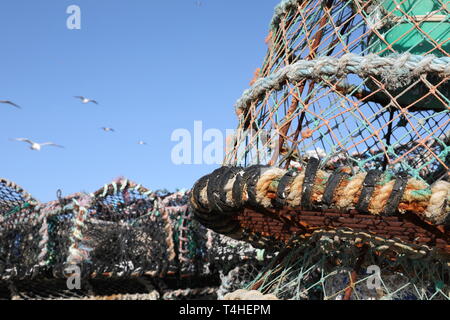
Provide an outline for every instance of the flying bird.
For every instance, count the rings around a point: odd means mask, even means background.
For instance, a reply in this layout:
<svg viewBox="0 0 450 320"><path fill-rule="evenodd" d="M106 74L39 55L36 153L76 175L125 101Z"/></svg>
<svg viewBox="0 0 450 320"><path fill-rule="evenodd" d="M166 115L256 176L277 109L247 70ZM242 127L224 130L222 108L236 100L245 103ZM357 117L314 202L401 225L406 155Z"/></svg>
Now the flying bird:
<svg viewBox="0 0 450 320"><path fill-rule="evenodd" d="M0 103L4 104L8 104L19 109L21 109L21 107L20 106L16 104L11 101L7 100L0 100Z"/></svg>
<svg viewBox="0 0 450 320"><path fill-rule="evenodd" d="M106 127L102 127L101 129L106 132L114 132L116 131L112 128Z"/></svg>
<svg viewBox="0 0 450 320"><path fill-rule="evenodd" d="M43 146L52 146L61 148L65 148L63 146L55 144L56 143L51 142L41 143L37 143L25 138L17 138L12 140L29 143L30 144L30 148L31 150L40 151Z"/></svg>
<svg viewBox="0 0 450 320"><path fill-rule="evenodd" d="M139 141L138 144L141 145L147 145L147 143L143 141Z"/></svg>
<svg viewBox="0 0 450 320"><path fill-rule="evenodd" d="M82 96L74 96L74 98L80 99L83 104L93 103L97 105L100 104L97 101L92 99L86 98Z"/></svg>

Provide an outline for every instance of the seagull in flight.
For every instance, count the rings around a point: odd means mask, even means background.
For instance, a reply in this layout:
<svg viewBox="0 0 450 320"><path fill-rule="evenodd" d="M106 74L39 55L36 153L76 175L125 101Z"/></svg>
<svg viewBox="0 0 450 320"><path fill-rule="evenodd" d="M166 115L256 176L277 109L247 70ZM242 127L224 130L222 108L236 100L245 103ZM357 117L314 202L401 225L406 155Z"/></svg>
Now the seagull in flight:
<svg viewBox="0 0 450 320"><path fill-rule="evenodd" d="M4 104L8 104L19 109L21 109L21 107L13 102L8 100L0 100L0 103Z"/></svg>
<svg viewBox="0 0 450 320"><path fill-rule="evenodd" d="M114 132L116 131L112 128L106 127L102 127L101 129L106 132Z"/></svg>
<svg viewBox="0 0 450 320"><path fill-rule="evenodd" d="M30 144L30 148L31 150L40 151L43 146L52 146L61 148L65 148L63 146L55 144L56 143L51 142L41 143L37 143L25 138L16 138L15 141L25 142Z"/></svg>
<svg viewBox="0 0 450 320"><path fill-rule="evenodd" d="M147 145L147 143L143 141L139 141L138 144L141 145Z"/></svg>
<svg viewBox="0 0 450 320"><path fill-rule="evenodd" d="M96 100L90 99L83 96L74 96L74 98L80 99L83 104L93 103L97 105L99 104Z"/></svg>

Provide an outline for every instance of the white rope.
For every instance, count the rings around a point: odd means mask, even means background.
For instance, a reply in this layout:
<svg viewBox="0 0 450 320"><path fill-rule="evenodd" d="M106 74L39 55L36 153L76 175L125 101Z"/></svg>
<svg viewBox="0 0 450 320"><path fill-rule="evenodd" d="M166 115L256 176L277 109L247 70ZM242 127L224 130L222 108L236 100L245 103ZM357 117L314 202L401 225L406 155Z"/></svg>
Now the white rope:
<svg viewBox="0 0 450 320"><path fill-rule="evenodd" d="M348 53L339 58L323 57L313 60L301 60L291 65L285 67L267 77L258 79L251 88L246 90L236 104L236 109L245 112L252 102L261 100L265 94L271 90L279 90L286 82L295 83L307 79L319 79L325 77L340 77L350 74L356 74L362 78L366 78L370 76L376 76L381 77L387 88L396 89L399 85L399 81L404 85L421 75L432 73L437 74L444 78L450 76L450 57L437 58L432 55L425 56L413 55L406 53L399 55L392 55L387 57L383 57L373 54L365 56L360 56L352 53Z"/></svg>

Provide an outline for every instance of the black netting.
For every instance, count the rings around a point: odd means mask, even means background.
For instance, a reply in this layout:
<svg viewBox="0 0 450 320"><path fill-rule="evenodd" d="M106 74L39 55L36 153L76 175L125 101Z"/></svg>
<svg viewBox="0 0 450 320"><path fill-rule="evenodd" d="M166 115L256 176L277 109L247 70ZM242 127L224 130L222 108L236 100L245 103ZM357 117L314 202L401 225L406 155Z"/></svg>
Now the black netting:
<svg viewBox="0 0 450 320"><path fill-rule="evenodd" d="M267 254L244 243L232 240L208 230L196 221L188 204L190 192L171 193L164 191L153 192L124 179L120 179L91 194L79 193L42 205L35 201L19 188L3 187L10 193L4 199L17 199L15 205L8 207L8 215L3 214L0 224L0 282L0 299L88 299L92 298L111 299L160 299L173 300L198 299L217 299L216 292L221 285L220 274L227 273L237 266L252 264L261 265ZM67 278L79 275L82 285L81 290L68 290Z"/></svg>
<svg viewBox="0 0 450 320"><path fill-rule="evenodd" d="M42 226L35 221L17 221L16 223L12 223L9 225L4 225L0 232L0 277L7 278L24 278L31 277L38 272L39 266L39 257L41 253L39 231Z"/></svg>
<svg viewBox="0 0 450 320"><path fill-rule="evenodd" d="M40 243L41 239L39 232L42 226L36 207L39 203L35 200L19 187L13 183L0 178L0 278L11 278L9 277L22 278L32 276L38 267L39 263L39 256L41 253Z"/></svg>

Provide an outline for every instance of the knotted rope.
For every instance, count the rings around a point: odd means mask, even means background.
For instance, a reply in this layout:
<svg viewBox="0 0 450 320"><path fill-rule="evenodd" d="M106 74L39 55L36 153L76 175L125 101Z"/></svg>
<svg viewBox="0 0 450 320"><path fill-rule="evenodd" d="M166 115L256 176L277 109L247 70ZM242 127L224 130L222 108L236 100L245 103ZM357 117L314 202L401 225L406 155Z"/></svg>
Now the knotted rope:
<svg viewBox="0 0 450 320"><path fill-rule="evenodd" d="M266 93L272 90L279 90L288 82L293 84L305 79L318 79L326 77L341 78L352 73L366 79L371 76L381 77L387 88L396 89L399 85L404 86L408 84L420 75L435 74L443 78L450 76L450 57L437 58L431 55L427 56L412 55L408 53L383 57L374 54L370 54L366 56L361 56L352 53L348 53L339 58L327 57L320 57L314 60L300 60L279 70L267 77L256 80L253 86L245 91L242 96L237 102L235 107L238 114L244 114L252 102L258 101L262 99Z"/></svg>

